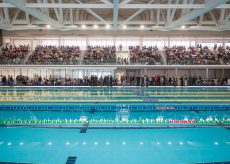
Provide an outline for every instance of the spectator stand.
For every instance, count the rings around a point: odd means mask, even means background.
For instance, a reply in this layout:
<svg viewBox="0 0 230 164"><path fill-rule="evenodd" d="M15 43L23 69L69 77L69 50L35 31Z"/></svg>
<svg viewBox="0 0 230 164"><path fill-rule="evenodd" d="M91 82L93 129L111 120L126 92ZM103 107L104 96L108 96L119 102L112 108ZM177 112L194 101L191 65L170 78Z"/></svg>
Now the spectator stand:
<svg viewBox="0 0 230 164"><path fill-rule="evenodd" d="M156 46L154 47L150 47L142 46L144 47L136 46L129 46L130 58L130 63L136 65L136 64L141 65L162 65L163 63L162 61L160 52Z"/></svg>

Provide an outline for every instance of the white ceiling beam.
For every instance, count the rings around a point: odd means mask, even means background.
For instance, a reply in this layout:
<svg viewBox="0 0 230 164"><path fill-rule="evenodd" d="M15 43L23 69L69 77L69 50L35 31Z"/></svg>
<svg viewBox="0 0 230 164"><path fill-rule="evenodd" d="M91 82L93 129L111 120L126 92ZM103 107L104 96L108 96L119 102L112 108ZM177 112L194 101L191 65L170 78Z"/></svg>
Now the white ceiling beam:
<svg viewBox="0 0 230 164"><path fill-rule="evenodd" d="M157 9L157 14L156 21L156 25L159 25L160 17L160 9Z"/></svg>
<svg viewBox="0 0 230 164"><path fill-rule="evenodd" d="M226 16L224 20L225 23L229 21L230 17L230 13L227 15Z"/></svg>
<svg viewBox="0 0 230 164"><path fill-rule="evenodd" d="M169 25L168 24L167 28L172 29L179 26L184 24L184 23L193 19L213 9L216 7L229 1L230 0L208 0L206 4L206 8L202 9L199 9L193 10L186 14L184 16L173 22Z"/></svg>
<svg viewBox="0 0 230 164"><path fill-rule="evenodd" d="M92 10L88 8L85 9L85 10L92 15L98 19L105 24L106 24L106 21ZM81 5L83 5L83 6L87 4L81 4L83 3L79 0L74 0L77 2ZM104 4L99 4L102 5Z"/></svg>
<svg viewBox="0 0 230 164"><path fill-rule="evenodd" d="M119 0L114 0L113 3L113 30L116 31L117 31L118 21L119 6Z"/></svg>
<svg viewBox="0 0 230 164"><path fill-rule="evenodd" d="M63 9L61 8L59 8L59 13L60 19L60 23L63 24ZM62 4L62 0L59 0L59 4Z"/></svg>
<svg viewBox="0 0 230 164"><path fill-rule="evenodd" d="M20 10L16 9L16 12L14 14L13 18L12 18L10 23L12 24L10 25L13 25L18 16L20 12Z"/></svg>
<svg viewBox="0 0 230 164"><path fill-rule="evenodd" d="M127 4L133 0L124 0L119 4Z"/></svg>
<svg viewBox="0 0 230 164"><path fill-rule="evenodd" d="M206 8L206 4L170 4L172 5L166 4L147 4L149 5L143 4L124 4L120 3L119 6L120 9L202 9ZM67 3L61 3L63 4L55 3L56 4L48 3L25 3L25 5L24 6L28 8L77 8L84 9L88 8L95 9L99 8L100 9L112 9L114 5L110 4L85 4ZM6 7L7 8L15 8L15 6L9 3L0 3L0 8ZM222 9L222 8L226 9L230 9L230 4L224 4L214 7L217 8Z"/></svg>
<svg viewBox="0 0 230 164"><path fill-rule="evenodd" d="M108 0L99 0L105 4L113 4Z"/></svg>
<svg viewBox="0 0 230 164"><path fill-rule="evenodd" d="M47 28L45 27L40 27L31 25L27 26L29 25L20 26L22 25L15 25L11 27L5 25L0 23L0 29L3 29L11 31L20 30L29 30L34 29L32 30L40 29L47 30ZM193 26L189 28L186 29L188 31L221 31L223 29L230 29L230 28L229 24L228 26L222 26L222 29L221 29L217 27L198 26ZM165 29L164 26L157 26L153 27L147 27L141 30L145 30L147 31L151 30L158 31L168 31L168 29ZM74 30L85 30L80 27L66 26L63 29L63 31ZM126 31L133 30L139 31L141 29L138 27L128 27L126 30ZM183 31L185 29L178 28L176 28L172 30L179 30ZM86 29L91 30L95 30L94 27L89 27ZM96 30L103 30L106 28L104 27L100 27ZM122 28L119 29L122 30Z"/></svg>
<svg viewBox="0 0 230 164"><path fill-rule="evenodd" d="M1 20L0 22L0 29L8 30L11 29L11 25L8 25L4 24Z"/></svg>
<svg viewBox="0 0 230 164"><path fill-rule="evenodd" d="M219 25L222 25L224 23L225 11L227 9L221 9L220 14L219 21Z"/></svg>
<svg viewBox="0 0 230 164"><path fill-rule="evenodd" d="M67 11L64 13L63 23L62 24L64 25L67 22L67 18L69 13L70 14L70 11ZM73 25L72 23L71 25ZM73 23L73 22L72 22Z"/></svg>
<svg viewBox="0 0 230 164"><path fill-rule="evenodd" d="M165 23L163 24L166 24L166 21L164 13L161 9L160 12L162 16L163 20Z"/></svg>
<svg viewBox="0 0 230 164"><path fill-rule="evenodd" d="M221 26L220 27L221 30L230 30L230 22L226 24Z"/></svg>
<svg viewBox="0 0 230 164"><path fill-rule="evenodd" d="M140 9L137 11L129 17L123 22L123 24L127 24L127 22L128 22L141 13L146 9ZM152 1L148 2L148 4L144 4L147 6L152 3L156 1L154 0L150 0Z"/></svg>
<svg viewBox="0 0 230 164"><path fill-rule="evenodd" d="M183 15L189 12L191 8L186 8L188 9L183 10ZM196 0L190 0L188 4L186 5L190 5L195 3L193 2Z"/></svg>
<svg viewBox="0 0 230 164"><path fill-rule="evenodd" d="M43 21L48 24L54 28L61 29L62 25L58 22L52 19L40 11L39 10L25 7L24 2L26 1L20 0L16 0L18 1L12 0L5 0L9 3L13 5L17 8L25 12L29 12L27 13L31 15L34 17Z"/></svg>
<svg viewBox="0 0 230 164"><path fill-rule="evenodd" d="M40 8L40 9L44 14L45 12L47 16L48 14L48 8ZM47 3L47 0L46 1L44 0L37 0L37 2L38 4Z"/></svg>
<svg viewBox="0 0 230 164"><path fill-rule="evenodd" d="M61 17L60 16L57 8L54 8L54 11L56 16L59 23L61 24ZM54 4L55 4L55 1L53 0L50 1Z"/></svg>
<svg viewBox="0 0 230 164"><path fill-rule="evenodd" d="M0 22L1 24L5 24L5 20L0 14Z"/></svg>
<svg viewBox="0 0 230 164"><path fill-rule="evenodd" d="M43 12L48 16L49 16L49 9L47 8L43 8ZM43 2L45 5L48 1L49 0L43 0Z"/></svg>
<svg viewBox="0 0 230 164"><path fill-rule="evenodd" d="M199 17L199 21L198 24L201 25L203 24L203 14Z"/></svg>
<svg viewBox="0 0 230 164"><path fill-rule="evenodd" d="M26 17L26 21L29 26L30 22L30 21L28 12L25 12Z"/></svg>
<svg viewBox="0 0 230 164"><path fill-rule="evenodd" d="M174 16L177 9L173 9L171 14L170 17L170 21L172 21ZM180 0L176 0L176 2L174 3L178 4Z"/></svg>
<svg viewBox="0 0 230 164"><path fill-rule="evenodd" d="M71 25L74 25L73 14L73 10L74 9L70 8L70 19Z"/></svg>
<svg viewBox="0 0 230 164"><path fill-rule="evenodd" d="M166 22L168 25L171 21L170 22L171 9L169 9L171 8L167 9L167 13ZM168 4L170 5L172 0L168 0Z"/></svg>
<svg viewBox="0 0 230 164"><path fill-rule="evenodd" d="M153 20L154 16L154 10L150 10L150 20L152 20L153 22L154 18Z"/></svg>
<svg viewBox="0 0 230 164"><path fill-rule="evenodd" d="M218 22L216 18L212 12L213 11L209 11L209 13L212 19L215 23L216 27L218 24Z"/></svg>
<svg viewBox="0 0 230 164"><path fill-rule="evenodd" d="M185 14L185 10L187 9L181 8L182 9L180 15L181 13L181 17ZM187 4L188 6L188 0L183 0L183 4Z"/></svg>
<svg viewBox="0 0 230 164"><path fill-rule="evenodd" d="M142 24L147 26L151 26L157 23L156 21L131 21L126 24L131 26L134 25ZM100 21L76 21L78 22L74 22L74 24L81 25L81 24L90 25L98 24L100 27L100 25L104 25L105 24ZM13 24L22 25L26 25L27 23L25 19L21 19L19 20L15 20L15 23ZM39 20L35 20L31 23L34 25L44 25L44 22ZM215 25L215 22L211 21L205 21L204 20L203 25ZM194 21L188 21L190 22L186 22L185 25L193 25L198 23ZM163 21L159 21L158 24L161 25L165 25L165 22ZM64 24L68 24L71 25L71 21L69 20L68 20L64 22L66 23ZM110 24L113 24L113 21L109 21L106 23ZM122 24L123 23L122 21L118 21L118 24Z"/></svg>
<svg viewBox="0 0 230 164"><path fill-rule="evenodd" d="M9 12L8 8L3 8L4 15L5 21L6 24L10 24ZM5 3L5 0L4 1Z"/></svg>

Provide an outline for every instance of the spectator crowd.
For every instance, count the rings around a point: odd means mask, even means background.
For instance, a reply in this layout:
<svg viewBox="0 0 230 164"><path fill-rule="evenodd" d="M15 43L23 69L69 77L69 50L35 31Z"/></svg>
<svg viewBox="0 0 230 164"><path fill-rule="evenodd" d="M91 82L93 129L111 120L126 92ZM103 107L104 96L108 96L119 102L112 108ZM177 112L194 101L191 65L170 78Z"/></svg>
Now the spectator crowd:
<svg viewBox="0 0 230 164"><path fill-rule="evenodd" d="M70 86L182 86L205 85L227 85L228 83L228 78L220 78L215 80L213 79L207 80L200 77L194 76L186 77L188 76L174 77L169 77L157 75L153 76L133 76L125 75L118 77L114 77L110 75L102 76L99 77L95 75L87 76L82 77L84 78L66 78L50 76L49 78L42 78L41 76L35 75L32 79L27 76L18 75L15 79L11 76L9 74L8 78L5 76L0 76L0 85L7 86L19 85L27 86L25 85L29 85L56 86L65 86L63 85Z"/></svg>
<svg viewBox="0 0 230 164"><path fill-rule="evenodd" d="M72 64L78 64L78 63L80 59L80 50L79 46L41 46L37 46L34 51L32 55L29 58L27 62L27 64L46 64L44 65L51 64L61 64L65 65Z"/></svg>
<svg viewBox="0 0 230 164"><path fill-rule="evenodd" d="M164 47L164 49L167 59L167 64L170 65L213 65L230 64L229 60L230 58L230 48L228 47L227 46L225 50L223 47L217 47L217 45L215 45L213 51L212 51L206 46L202 47L201 44L199 44L195 47L190 47L187 49L183 46Z"/></svg>
<svg viewBox="0 0 230 164"><path fill-rule="evenodd" d="M84 57L84 61L83 59L84 64L115 64L116 62L116 47L114 46L88 46L85 52Z"/></svg>
<svg viewBox="0 0 230 164"><path fill-rule="evenodd" d="M24 59L28 52L29 52L30 48L28 45L24 45L14 46L10 45L8 46L2 47L0 54L0 64L22 64Z"/></svg>
<svg viewBox="0 0 230 164"><path fill-rule="evenodd" d="M34 51L30 53L30 47L25 45L15 46L10 45L0 48L0 64L20 64L55 65L61 64L64 65L71 65L84 64L88 65L113 64L117 64L126 65L131 64L152 65L156 65L163 64L162 62L163 60L160 52L156 46L152 46L148 47L144 46L143 47L137 46L129 46L129 58L121 55L117 55L117 53L122 50L122 45L118 45L118 52L116 50L116 46L88 46L82 57L80 51L80 46L37 46ZM230 47L228 46L224 47L215 45L212 51L207 46L203 46L199 44L195 47L191 47L187 48L183 46L164 47L163 52L165 52L166 57L166 61L168 65L220 65L224 64L229 65L230 63Z"/></svg>
<svg viewBox="0 0 230 164"><path fill-rule="evenodd" d="M142 48L139 46L129 46L130 56L130 60L131 64L138 64L155 65L162 64L161 59L161 57L160 52L159 52L157 47L149 47L143 46Z"/></svg>

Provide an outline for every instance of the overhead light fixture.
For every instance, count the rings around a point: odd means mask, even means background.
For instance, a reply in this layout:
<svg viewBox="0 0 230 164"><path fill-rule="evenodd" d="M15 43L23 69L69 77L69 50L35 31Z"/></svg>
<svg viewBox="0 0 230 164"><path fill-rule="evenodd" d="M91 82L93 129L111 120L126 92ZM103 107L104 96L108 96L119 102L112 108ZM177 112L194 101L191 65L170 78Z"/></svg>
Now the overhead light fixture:
<svg viewBox="0 0 230 164"><path fill-rule="evenodd" d="M52 27L50 25L46 25L46 26L48 29Z"/></svg>
<svg viewBox="0 0 230 164"><path fill-rule="evenodd" d="M98 27L97 23L96 25L95 23L94 28L97 29Z"/></svg>
<svg viewBox="0 0 230 164"><path fill-rule="evenodd" d="M123 25L123 29L126 29L128 27L125 25Z"/></svg>
<svg viewBox="0 0 230 164"><path fill-rule="evenodd" d="M143 25L141 25L140 28L143 29L146 27Z"/></svg>
<svg viewBox="0 0 230 164"><path fill-rule="evenodd" d="M83 24L81 27L84 29L86 28L86 25Z"/></svg>
<svg viewBox="0 0 230 164"><path fill-rule="evenodd" d="M183 25L182 24L181 29L185 29L186 27L187 26Z"/></svg>
<svg viewBox="0 0 230 164"><path fill-rule="evenodd" d="M110 24L107 24L106 27L108 29L111 27Z"/></svg>

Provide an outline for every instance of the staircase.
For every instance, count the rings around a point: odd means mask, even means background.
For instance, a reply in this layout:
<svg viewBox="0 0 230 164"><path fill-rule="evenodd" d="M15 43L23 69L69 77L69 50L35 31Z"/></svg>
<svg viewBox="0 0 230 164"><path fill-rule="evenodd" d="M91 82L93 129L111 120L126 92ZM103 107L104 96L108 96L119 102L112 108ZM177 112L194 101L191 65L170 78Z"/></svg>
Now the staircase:
<svg viewBox="0 0 230 164"><path fill-rule="evenodd" d="M160 51L161 57L163 64L163 65L167 65L166 56L165 51Z"/></svg>
<svg viewBox="0 0 230 164"><path fill-rule="evenodd" d="M85 64L83 62L85 51L81 50L80 53L80 59L79 64L82 65L82 63Z"/></svg>
<svg viewBox="0 0 230 164"><path fill-rule="evenodd" d="M123 58L127 58L129 63L130 63L129 52L130 51L118 51L117 50L116 55L117 60L119 57L125 59Z"/></svg>
<svg viewBox="0 0 230 164"><path fill-rule="evenodd" d="M32 51L28 52L24 59L22 60L22 64L26 64L26 62L33 53L33 49Z"/></svg>

